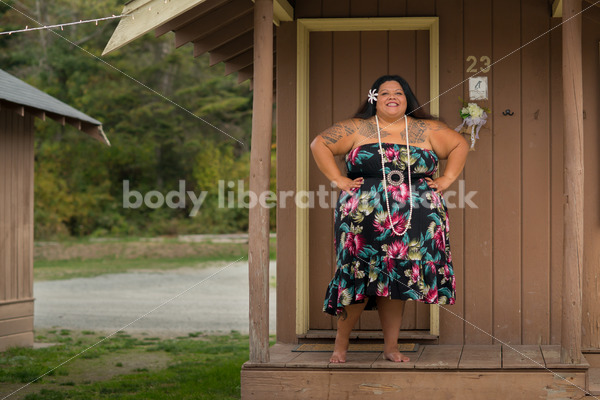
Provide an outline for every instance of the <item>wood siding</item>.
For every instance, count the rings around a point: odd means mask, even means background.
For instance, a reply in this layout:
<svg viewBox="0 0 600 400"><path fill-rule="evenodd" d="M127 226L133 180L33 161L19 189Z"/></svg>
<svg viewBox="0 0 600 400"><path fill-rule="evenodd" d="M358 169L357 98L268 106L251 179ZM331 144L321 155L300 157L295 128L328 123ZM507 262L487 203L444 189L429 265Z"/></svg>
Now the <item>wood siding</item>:
<svg viewBox="0 0 600 400"><path fill-rule="evenodd" d="M582 45L583 65L583 78L584 144L584 166L585 170L584 193L584 256L583 277L582 348L600 349L600 120L599 116L600 108L600 9L595 8L583 14L583 41Z"/></svg>
<svg viewBox="0 0 600 400"><path fill-rule="evenodd" d="M15 345L31 345L33 341L33 193L33 116L27 113L22 117L13 111L2 108L0 112L0 351L4 348Z"/></svg>
<svg viewBox="0 0 600 400"><path fill-rule="evenodd" d="M477 102L491 108L488 123L482 131L475 151L470 153L463 176L465 193L476 192L472 199L478 208L451 208L450 213L452 255L457 279L457 300L455 305L440 307L440 344L560 344L562 250L563 234L563 139L561 53L561 28L545 33L562 21L551 18L548 2L539 0L505 1L446 0L390 1L311 0L297 2L295 18L438 16L440 24L440 118L453 128L459 124L460 97L468 98L469 55L477 60L474 68L489 80L489 100ZM583 310L583 348L600 348L600 245L600 148L598 110L600 106L599 29L599 9L587 10L583 18L585 165L585 222ZM335 83L337 79L349 79L346 85L366 91L361 80L344 72L352 63L368 69L369 61L353 55L357 46L379 46L375 38L360 42L365 33L339 31L332 40L327 38L328 33L318 33L325 37L314 41L323 51L348 48L345 62L336 67L328 62L311 64L311 86ZM341 93L319 100L323 113L310 120L311 138L329 124L352 114L356 106L346 103ZM311 229L310 247L311 267L314 260L333 260L329 243L334 237L331 228L317 234ZM286 64L295 60L279 59L277 68L288 82L295 82L295 68ZM284 114L278 114L278 142L293 141L294 129L279 130ZM293 87L278 87L278 106L294 97ZM326 287L314 288L315 298L311 298L311 319L321 301ZM483 71L483 55L496 62L488 72ZM279 156L278 173L292 166L285 158ZM293 250L293 243L277 243L280 251ZM398 67L394 74L411 75L408 69ZM331 263L320 273L332 275ZM278 296L278 302L295 301L288 297ZM456 182L450 189L460 193L461 186ZM324 328L327 316L317 316ZM513 116L502 115L507 108L514 112ZM295 47L295 41L277 45ZM311 187L315 173L310 171ZM312 68L320 68L318 73L312 73ZM314 215L309 222L322 217ZM284 23L279 29L289 29ZM293 112L284 118L294 118Z"/></svg>

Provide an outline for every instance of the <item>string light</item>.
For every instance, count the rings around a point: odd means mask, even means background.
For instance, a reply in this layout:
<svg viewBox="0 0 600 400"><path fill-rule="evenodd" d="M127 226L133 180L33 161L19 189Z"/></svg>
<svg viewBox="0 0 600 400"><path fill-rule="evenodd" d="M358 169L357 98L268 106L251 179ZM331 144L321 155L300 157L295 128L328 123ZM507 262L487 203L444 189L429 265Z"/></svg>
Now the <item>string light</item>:
<svg viewBox="0 0 600 400"><path fill-rule="evenodd" d="M77 22L65 23L53 25L43 26L35 28L30 28L26 25L25 29L10 31L0 32L0 35L11 35L14 33L29 32L38 30L42 30L56 28L60 27L61 30L64 30L63 26L68 26L88 23L95 22L96 25L98 25L98 22L101 21L119 18L128 17L128 15L115 15L111 15L113 16L96 19L86 20L81 20Z"/></svg>

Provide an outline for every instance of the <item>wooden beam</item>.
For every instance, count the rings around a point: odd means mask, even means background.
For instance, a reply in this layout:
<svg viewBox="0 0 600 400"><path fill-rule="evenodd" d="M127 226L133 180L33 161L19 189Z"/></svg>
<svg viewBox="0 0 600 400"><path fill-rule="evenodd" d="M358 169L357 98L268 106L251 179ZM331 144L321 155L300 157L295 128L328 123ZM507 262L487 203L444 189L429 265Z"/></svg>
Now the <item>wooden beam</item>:
<svg viewBox="0 0 600 400"><path fill-rule="evenodd" d="M95 125L79 119L58 114L39 109L5 101L0 101L0 109L6 109L15 112L23 118L27 113L44 121L48 117L56 121L63 126L67 124L71 125L100 141L110 146L110 142L104 133L101 126Z"/></svg>
<svg viewBox="0 0 600 400"><path fill-rule="evenodd" d="M254 23L252 13L248 13L234 22L212 33L208 36L194 43L194 57L197 57L222 45L252 30Z"/></svg>
<svg viewBox="0 0 600 400"><path fill-rule="evenodd" d="M235 0L211 12L206 14L191 22L184 27L175 31L176 35L176 39L175 46L178 48L190 42L197 41L215 31L234 23L234 21L247 14L252 12L252 4L245 0Z"/></svg>
<svg viewBox="0 0 600 400"><path fill-rule="evenodd" d="M274 0L274 8L273 12L274 16L274 20L273 21L276 26L279 26L281 21L293 21L294 15L294 10L287 0Z"/></svg>
<svg viewBox="0 0 600 400"><path fill-rule="evenodd" d="M203 2L187 12L163 24L155 29L155 33L156 37L162 36L164 34L181 28L197 18L229 2L231 0L213 0L208 2Z"/></svg>
<svg viewBox="0 0 600 400"><path fill-rule="evenodd" d="M19 104L6 101L0 101L1 105L2 103L2 108L10 110L16 113L22 117L26 116L25 115L25 106ZM29 112L30 107L27 107L27 111Z"/></svg>
<svg viewBox="0 0 600 400"><path fill-rule="evenodd" d="M583 144L583 94L582 71L582 20L581 16L582 4L581 0L563 0L563 20L569 20L562 27L563 91L564 133L564 184L566 199L564 210L564 246L561 335L561 363L570 364L580 363L582 357L581 350L582 303L583 239L583 193L584 175Z"/></svg>
<svg viewBox="0 0 600 400"><path fill-rule="evenodd" d="M82 129L82 122L79 120L75 118L66 118L66 123L80 130Z"/></svg>
<svg viewBox="0 0 600 400"><path fill-rule="evenodd" d="M24 117L25 115L25 107L21 105L20 105L12 108L14 112L18 114L19 116Z"/></svg>
<svg viewBox="0 0 600 400"><path fill-rule="evenodd" d="M254 58L253 53L253 49L251 49L235 57L229 61L225 62L225 75L228 75L232 73L240 70L251 65L252 65Z"/></svg>
<svg viewBox="0 0 600 400"><path fill-rule="evenodd" d="M279 26L281 21L293 21L294 12L294 8L291 6L287 0L273 0L273 23L277 26ZM256 0L252 0L253 2Z"/></svg>
<svg viewBox="0 0 600 400"><path fill-rule="evenodd" d="M249 79L252 79L254 70L252 65L238 71L238 84L240 84L245 81Z"/></svg>
<svg viewBox="0 0 600 400"><path fill-rule="evenodd" d="M254 41L254 35L253 31L250 31L232 40L210 52L210 58L209 65L212 66L220 62L226 61L252 48Z"/></svg>
<svg viewBox="0 0 600 400"><path fill-rule="evenodd" d="M46 114L47 116L61 124L63 126L65 126L66 122L66 118L64 116L57 114L47 112Z"/></svg>
<svg viewBox="0 0 600 400"><path fill-rule="evenodd" d="M273 0L256 0L254 12L254 30L255 34L254 63L254 85L251 156L250 165L250 192L261 198L262 194L268 193L271 162L271 147L273 103ZM249 312L250 320L249 327L250 361L256 363L269 363L269 207L259 204L249 209L249 281L250 299Z"/></svg>
<svg viewBox="0 0 600 400"><path fill-rule="evenodd" d="M84 123L82 128L81 130L100 142L105 144L109 146L111 146L111 144L109 140L105 134L101 125L100 126Z"/></svg>
<svg viewBox="0 0 600 400"><path fill-rule="evenodd" d="M30 112L31 114L40 119L43 121L47 120L46 119L46 115L45 111L37 109L31 109Z"/></svg>

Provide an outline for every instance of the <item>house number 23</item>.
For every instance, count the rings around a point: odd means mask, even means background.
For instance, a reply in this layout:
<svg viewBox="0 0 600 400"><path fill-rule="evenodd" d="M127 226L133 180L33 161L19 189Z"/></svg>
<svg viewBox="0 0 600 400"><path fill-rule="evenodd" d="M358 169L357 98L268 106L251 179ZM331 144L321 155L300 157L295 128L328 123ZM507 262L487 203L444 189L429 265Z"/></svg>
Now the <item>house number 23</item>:
<svg viewBox="0 0 600 400"><path fill-rule="evenodd" d="M478 68L478 61L476 57L471 55L466 58L467 63L471 63L467 66L466 72L475 73L480 72L484 73L488 73L490 70L491 59L487 56L481 56L479 59L479 63L483 65Z"/></svg>

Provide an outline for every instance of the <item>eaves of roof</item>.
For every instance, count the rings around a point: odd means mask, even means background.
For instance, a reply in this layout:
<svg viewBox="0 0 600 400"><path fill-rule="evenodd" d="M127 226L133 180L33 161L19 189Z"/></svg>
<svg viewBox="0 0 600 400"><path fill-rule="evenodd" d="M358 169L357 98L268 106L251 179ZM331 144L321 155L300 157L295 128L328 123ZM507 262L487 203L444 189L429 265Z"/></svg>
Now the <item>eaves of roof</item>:
<svg viewBox="0 0 600 400"><path fill-rule="evenodd" d="M237 72L239 83L253 77L254 22L253 17L254 4L252 0L132 0L125 5L122 14L126 16L120 22L104 50L103 55L120 48L154 29L156 37L172 31L175 35L175 43L177 47L193 42L195 57L209 52L211 66L220 62L225 62L225 75ZM285 0L274 0L274 22L277 26L282 21L293 21L293 7Z"/></svg>
<svg viewBox="0 0 600 400"><path fill-rule="evenodd" d="M69 124L88 134L96 139L109 145L111 145L103 131L101 122L93 118L48 94L38 89L0 69L0 107L14 110L23 116L27 112L44 120L47 116L63 124Z"/></svg>

